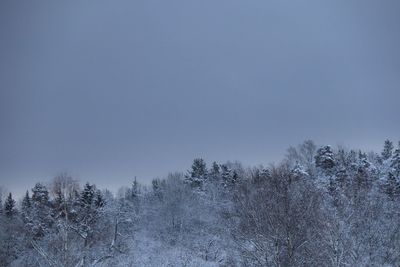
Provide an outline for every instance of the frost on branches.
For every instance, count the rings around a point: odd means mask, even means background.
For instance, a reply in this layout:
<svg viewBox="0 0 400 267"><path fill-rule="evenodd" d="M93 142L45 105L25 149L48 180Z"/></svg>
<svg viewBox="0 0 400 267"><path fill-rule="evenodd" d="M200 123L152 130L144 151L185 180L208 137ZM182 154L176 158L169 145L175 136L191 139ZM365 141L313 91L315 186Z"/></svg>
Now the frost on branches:
<svg viewBox="0 0 400 267"><path fill-rule="evenodd" d="M245 167L237 162L209 162L200 158L195 159L186 173L176 172L154 180L148 185L140 184L136 178L115 193L90 183L81 184L64 172L50 181L37 183L18 199L10 192L0 191L0 266L57 266L61 267L112 266L341 266L400 266L400 143L395 147L389 139L385 141L380 152L370 152L327 146L316 146L310 139L302 144L289 148L285 157L280 164L273 165Z"/></svg>

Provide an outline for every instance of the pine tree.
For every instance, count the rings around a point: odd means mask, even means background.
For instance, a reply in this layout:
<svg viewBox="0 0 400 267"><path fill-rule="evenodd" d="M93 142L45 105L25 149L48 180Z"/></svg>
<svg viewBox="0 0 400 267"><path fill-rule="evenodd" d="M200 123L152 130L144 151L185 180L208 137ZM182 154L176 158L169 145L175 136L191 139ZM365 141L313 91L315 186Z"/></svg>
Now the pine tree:
<svg viewBox="0 0 400 267"><path fill-rule="evenodd" d="M385 140L384 146L383 150L381 154L383 160L387 160L391 158L392 156L394 147L392 142L389 140Z"/></svg>
<svg viewBox="0 0 400 267"><path fill-rule="evenodd" d="M207 169L206 164L204 160L200 158L196 158L198 159L194 159L194 160L188 175L185 177L186 182L192 186L193 187L197 188L202 187L207 178Z"/></svg>
<svg viewBox="0 0 400 267"><path fill-rule="evenodd" d="M21 213L22 219L25 224L29 223L31 220L30 216L31 218L32 205L31 200L29 196L29 192L27 190L26 193L22 201L21 206Z"/></svg>
<svg viewBox="0 0 400 267"><path fill-rule="evenodd" d="M21 206L21 210L23 214L28 214L32 207L32 205L31 200L29 196L29 192L27 190L26 193L22 201Z"/></svg>
<svg viewBox="0 0 400 267"><path fill-rule="evenodd" d="M207 174L207 170L205 161L203 159L199 158L195 159L194 159L192 166L192 170L190 172L190 176L193 177L203 177Z"/></svg>
<svg viewBox="0 0 400 267"><path fill-rule="evenodd" d="M12 197L12 193L9 193L9 194L4 204L4 212L7 217L12 217L16 212L15 204L16 204L15 200Z"/></svg>
<svg viewBox="0 0 400 267"><path fill-rule="evenodd" d="M32 215L31 217L32 221L32 225L31 230L33 235L36 240L44 236L46 232L48 232L52 225L54 221L52 214L51 205L49 198L49 193L46 187L42 183L37 183L32 190L32 196L31 200L32 210Z"/></svg>
<svg viewBox="0 0 400 267"><path fill-rule="evenodd" d="M95 193L95 189L94 185L90 185L89 183L86 183L83 190L81 194L80 203L81 201L81 206L86 207L90 207L92 204L94 199Z"/></svg>
<svg viewBox="0 0 400 267"><path fill-rule="evenodd" d="M319 148L317 151L317 155L315 156L315 160L316 166L326 170L329 169L333 168L335 165L334 153L333 152L330 146L328 146L330 145Z"/></svg>
<svg viewBox="0 0 400 267"><path fill-rule="evenodd" d="M46 205L48 205L49 201L49 193L46 187L40 183L37 183L32 190L32 201L36 203L40 203Z"/></svg>
<svg viewBox="0 0 400 267"><path fill-rule="evenodd" d="M221 165L221 172L222 184L225 188L234 186L238 181L239 180L239 176L238 173L230 168L225 164Z"/></svg>

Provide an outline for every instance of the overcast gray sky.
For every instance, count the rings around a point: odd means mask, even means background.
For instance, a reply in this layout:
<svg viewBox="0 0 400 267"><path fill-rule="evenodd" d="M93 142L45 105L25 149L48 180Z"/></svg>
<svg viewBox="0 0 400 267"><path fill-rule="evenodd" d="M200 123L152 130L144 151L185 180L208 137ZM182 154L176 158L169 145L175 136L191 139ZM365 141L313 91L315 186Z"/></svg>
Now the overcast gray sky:
<svg viewBox="0 0 400 267"><path fill-rule="evenodd" d="M194 157L203 157L208 161L238 160L246 164L265 164L282 159L287 147L311 138L319 144L337 144L366 149L379 149L386 138L398 140L400 131L399 107L400 89L400 0L371 1L365 0L306 1L190 0L78 1L14 1L2 0L0 6L0 183L18 194L32 187L35 181L45 181L62 171L68 171L83 182L90 181L100 186L114 188L129 184L135 175L143 182L172 171L188 169Z"/></svg>

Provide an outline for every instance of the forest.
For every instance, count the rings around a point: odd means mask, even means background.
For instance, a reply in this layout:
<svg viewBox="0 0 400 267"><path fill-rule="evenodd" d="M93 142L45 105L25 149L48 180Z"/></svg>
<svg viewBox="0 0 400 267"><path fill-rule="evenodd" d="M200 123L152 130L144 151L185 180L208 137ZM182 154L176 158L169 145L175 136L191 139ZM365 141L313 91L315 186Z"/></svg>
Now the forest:
<svg viewBox="0 0 400 267"><path fill-rule="evenodd" d="M112 266L317 266L400 266L400 144L386 140L381 151L368 152L337 146L317 145L310 139L300 144L289 148L285 156L279 163L262 166L244 166L239 162L207 162L197 157L187 171L171 173L162 178L153 179L150 184L141 184L135 179L115 192L99 188L89 182L81 184L67 173L61 173L50 181L36 183L21 199L15 199L9 191L1 197L0 230L0 266L57 266L61 267Z"/></svg>

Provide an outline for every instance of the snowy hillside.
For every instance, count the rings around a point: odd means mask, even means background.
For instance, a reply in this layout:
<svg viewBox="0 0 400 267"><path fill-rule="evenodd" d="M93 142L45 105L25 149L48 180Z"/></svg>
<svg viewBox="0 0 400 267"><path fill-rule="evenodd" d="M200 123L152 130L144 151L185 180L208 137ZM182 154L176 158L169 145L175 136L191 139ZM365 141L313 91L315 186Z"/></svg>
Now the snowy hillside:
<svg viewBox="0 0 400 267"><path fill-rule="evenodd" d="M203 159L195 159L189 171L182 173L172 173L161 179L153 179L151 186L144 186L134 181L114 194L107 190L99 190L95 185L87 183L81 186L73 177L63 173L47 184L38 183L19 201L14 200L11 193L2 197L0 221L0 266L212 266L400 266L400 143L396 148L390 140L385 142L382 151L369 153L326 146L317 147L311 140L298 146L289 148L286 156L280 164L273 166L243 167L239 162L212 163L209 168Z"/></svg>

